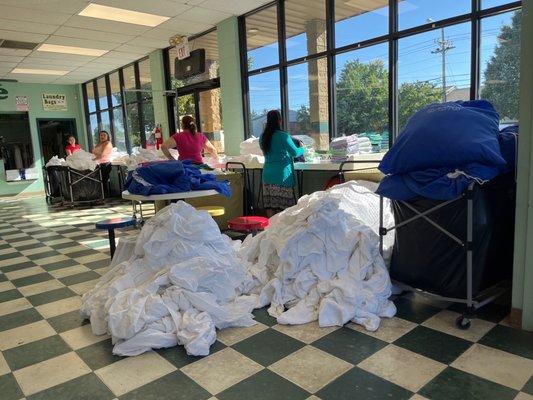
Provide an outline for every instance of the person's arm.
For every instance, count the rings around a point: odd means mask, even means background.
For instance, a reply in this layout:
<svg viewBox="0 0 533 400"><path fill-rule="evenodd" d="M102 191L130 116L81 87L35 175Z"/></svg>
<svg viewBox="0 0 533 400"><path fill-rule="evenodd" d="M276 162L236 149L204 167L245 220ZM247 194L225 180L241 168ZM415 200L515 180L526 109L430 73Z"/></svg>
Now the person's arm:
<svg viewBox="0 0 533 400"><path fill-rule="evenodd" d="M284 145L285 149L289 154L291 156L294 158L302 156L304 153L304 148L302 147L296 147L292 138L289 134L285 135Z"/></svg>
<svg viewBox="0 0 533 400"><path fill-rule="evenodd" d="M68 157L69 156L72 155L72 151L70 149L66 149L66 153Z"/></svg>
<svg viewBox="0 0 533 400"><path fill-rule="evenodd" d="M206 140L204 146L204 150L207 152L214 158L218 157L218 153L216 149L212 143L207 139Z"/></svg>
<svg viewBox="0 0 533 400"><path fill-rule="evenodd" d="M176 142L173 137L170 137L163 142L161 146L161 150L166 157L170 160L174 159L170 153L168 149L172 149L176 148Z"/></svg>
<svg viewBox="0 0 533 400"><path fill-rule="evenodd" d="M92 152L92 153L95 157L95 159L99 159L101 157L103 149L102 149L100 145L96 145L98 146L95 146Z"/></svg>
<svg viewBox="0 0 533 400"><path fill-rule="evenodd" d="M100 158L103 159L108 159L108 157L112 154L113 150L113 145L108 141L102 150Z"/></svg>

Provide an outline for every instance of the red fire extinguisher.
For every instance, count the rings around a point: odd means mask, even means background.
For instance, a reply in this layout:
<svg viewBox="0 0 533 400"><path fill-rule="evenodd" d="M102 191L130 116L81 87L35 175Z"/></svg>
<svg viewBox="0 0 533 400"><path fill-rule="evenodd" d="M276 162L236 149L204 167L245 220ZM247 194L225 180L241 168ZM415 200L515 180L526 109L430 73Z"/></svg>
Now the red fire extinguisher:
<svg viewBox="0 0 533 400"><path fill-rule="evenodd" d="M159 150L161 145L163 142L162 138L162 134L160 124L157 124L154 133L156 141L156 149Z"/></svg>

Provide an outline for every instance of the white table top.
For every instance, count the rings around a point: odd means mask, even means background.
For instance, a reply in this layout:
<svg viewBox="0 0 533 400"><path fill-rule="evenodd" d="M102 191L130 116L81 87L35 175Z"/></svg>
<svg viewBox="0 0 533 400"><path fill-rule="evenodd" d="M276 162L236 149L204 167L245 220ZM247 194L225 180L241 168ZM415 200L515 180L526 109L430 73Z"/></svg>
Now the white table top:
<svg viewBox="0 0 533 400"><path fill-rule="evenodd" d="M218 194L217 190L200 190L185 192L171 193L145 196L141 195L132 194L126 190L122 192L122 198L127 200L142 201L170 200L178 200L209 196Z"/></svg>

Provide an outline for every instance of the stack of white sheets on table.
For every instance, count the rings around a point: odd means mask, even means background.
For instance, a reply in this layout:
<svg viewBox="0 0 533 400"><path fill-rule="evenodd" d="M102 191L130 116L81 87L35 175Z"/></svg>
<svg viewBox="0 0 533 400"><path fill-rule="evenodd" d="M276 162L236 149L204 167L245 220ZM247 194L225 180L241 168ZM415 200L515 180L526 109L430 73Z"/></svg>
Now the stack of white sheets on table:
<svg viewBox="0 0 533 400"><path fill-rule="evenodd" d="M345 136L333 139L330 144L330 150L332 154L332 162L342 162L347 160L350 155L363 154L372 153L372 146L370 140L366 137L362 137L355 135Z"/></svg>
<svg viewBox="0 0 533 400"><path fill-rule="evenodd" d="M263 153L260 147L259 140L258 138L252 137L248 139L247 139L240 144L240 155L258 155L262 156L264 154Z"/></svg>
<svg viewBox="0 0 533 400"><path fill-rule="evenodd" d="M372 153L372 144L369 138L365 136L359 136L357 140L358 140L358 153L356 154L367 154Z"/></svg>

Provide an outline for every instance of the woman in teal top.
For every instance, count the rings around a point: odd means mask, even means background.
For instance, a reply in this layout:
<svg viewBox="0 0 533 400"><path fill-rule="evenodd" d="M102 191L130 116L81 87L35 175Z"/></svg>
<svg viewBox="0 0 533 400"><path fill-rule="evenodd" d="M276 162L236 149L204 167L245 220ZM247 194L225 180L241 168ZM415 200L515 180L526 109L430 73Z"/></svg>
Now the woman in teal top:
<svg viewBox="0 0 533 400"><path fill-rule="evenodd" d="M282 118L279 110L272 110L267 113L267 120L265 128L259 140L261 148L265 157L265 162L262 175L263 183L263 203L269 217L280 211L293 205L296 203L293 187L294 185L294 175L293 158L304 155L304 149L296 147L290 135L281 129Z"/></svg>

